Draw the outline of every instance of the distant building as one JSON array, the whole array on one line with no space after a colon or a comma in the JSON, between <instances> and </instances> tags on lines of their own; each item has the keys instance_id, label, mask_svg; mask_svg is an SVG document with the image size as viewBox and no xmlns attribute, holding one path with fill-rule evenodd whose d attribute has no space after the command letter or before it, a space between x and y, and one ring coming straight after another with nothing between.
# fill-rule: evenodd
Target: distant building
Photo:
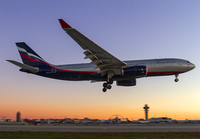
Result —
<instances>
[{"instance_id":1,"label":"distant building","mask_svg":"<svg viewBox=\"0 0 200 139\"><path fill-rule=\"evenodd\" d=\"M16 122L20 122L21 117L21 113L19 112L17 112L16 115Z\"/></svg>"},{"instance_id":2,"label":"distant building","mask_svg":"<svg viewBox=\"0 0 200 139\"><path fill-rule=\"evenodd\" d=\"M1 116L1 121L4 122L6 121L6 117L4 115L2 118Z\"/></svg>"},{"instance_id":3,"label":"distant building","mask_svg":"<svg viewBox=\"0 0 200 139\"><path fill-rule=\"evenodd\" d=\"M172 118L164 117L160 117L156 118L154 117L148 120L152 123L162 123L160 122L171 123L172 122Z\"/></svg>"}]
</instances>

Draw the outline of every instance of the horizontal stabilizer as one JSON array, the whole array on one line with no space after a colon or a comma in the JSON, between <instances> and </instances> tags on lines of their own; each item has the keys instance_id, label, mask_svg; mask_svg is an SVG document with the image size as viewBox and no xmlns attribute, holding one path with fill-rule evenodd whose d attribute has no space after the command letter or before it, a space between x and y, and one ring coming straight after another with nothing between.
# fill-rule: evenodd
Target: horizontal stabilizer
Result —
<instances>
[{"instance_id":1,"label":"horizontal stabilizer","mask_svg":"<svg viewBox=\"0 0 200 139\"><path fill-rule=\"evenodd\" d=\"M23 64L19 62L12 60L6 60L9 62L19 67L20 67L25 70L29 71L33 73L35 73L39 72L39 68L30 66L25 64Z\"/></svg>"}]
</instances>

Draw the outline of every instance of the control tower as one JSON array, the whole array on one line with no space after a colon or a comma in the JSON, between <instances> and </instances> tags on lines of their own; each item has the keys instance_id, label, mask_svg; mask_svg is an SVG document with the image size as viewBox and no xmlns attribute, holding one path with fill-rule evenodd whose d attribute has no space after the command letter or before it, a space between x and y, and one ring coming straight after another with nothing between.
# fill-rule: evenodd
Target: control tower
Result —
<instances>
[{"instance_id":1,"label":"control tower","mask_svg":"<svg viewBox=\"0 0 200 139\"><path fill-rule=\"evenodd\" d=\"M144 107L143 107L145 111L145 117L146 119L144 120L148 120L148 110L150 107L149 108L147 104L146 103Z\"/></svg>"},{"instance_id":2,"label":"control tower","mask_svg":"<svg viewBox=\"0 0 200 139\"><path fill-rule=\"evenodd\" d=\"M21 117L21 113L19 112L17 112L16 115L16 122L20 122Z\"/></svg>"}]
</instances>

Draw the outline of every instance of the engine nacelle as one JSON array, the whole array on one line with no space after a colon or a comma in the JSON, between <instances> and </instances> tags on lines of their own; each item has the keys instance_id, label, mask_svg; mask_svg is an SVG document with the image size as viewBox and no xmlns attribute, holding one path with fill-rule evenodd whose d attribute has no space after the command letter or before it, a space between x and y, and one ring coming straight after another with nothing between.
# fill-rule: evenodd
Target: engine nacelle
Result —
<instances>
[{"instance_id":1,"label":"engine nacelle","mask_svg":"<svg viewBox=\"0 0 200 139\"><path fill-rule=\"evenodd\" d=\"M116 81L117 86L135 86L136 84L136 79L130 79L132 80L128 80Z\"/></svg>"},{"instance_id":2,"label":"engine nacelle","mask_svg":"<svg viewBox=\"0 0 200 139\"><path fill-rule=\"evenodd\" d=\"M125 68L122 70L122 74L125 76L131 76L138 77L142 77L146 76L148 71L146 66L132 66L130 67Z\"/></svg>"}]
</instances>

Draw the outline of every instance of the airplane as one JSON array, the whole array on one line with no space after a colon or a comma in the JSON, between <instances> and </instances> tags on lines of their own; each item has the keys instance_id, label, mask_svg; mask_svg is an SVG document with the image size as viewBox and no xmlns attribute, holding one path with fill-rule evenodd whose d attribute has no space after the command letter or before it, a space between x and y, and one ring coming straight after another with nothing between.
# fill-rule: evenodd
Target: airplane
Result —
<instances>
[{"instance_id":1,"label":"airplane","mask_svg":"<svg viewBox=\"0 0 200 139\"><path fill-rule=\"evenodd\" d=\"M178 75L184 73L191 70L195 68L195 65L188 61L188 60L173 58L156 59L138 60L122 61L111 54L85 36L77 30L73 28L67 23L62 19L58 19L63 30L73 39L79 44L84 51L85 59L90 59L91 63L78 64L56 65L51 64L47 62L35 52L24 42L20 42L16 43L19 52L22 59L23 63L18 62L13 60L6 60L21 68L20 71L30 73L41 76L51 78L63 80L76 81L104 82L102 91L105 92L113 87L111 86L115 80L117 86L136 86L136 79L145 77L158 76L175 75L175 82L179 82Z\"/></svg>"},{"instance_id":2,"label":"airplane","mask_svg":"<svg viewBox=\"0 0 200 139\"><path fill-rule=\"evenodd\" d=\"M31 120L25 119L26 122L33 125L40 125L41 123L41 121Z\"/></svg>"},{"instance_id":3,"label":"airplane","mask_svg":"<svg viewBox=\"0 0 200 139\"><path fill-rule=\"evenodd\" d=\"M127 117L126 119L129 124L131 121L131 119L130 121Z\"/></svg>"}]
</instances>

